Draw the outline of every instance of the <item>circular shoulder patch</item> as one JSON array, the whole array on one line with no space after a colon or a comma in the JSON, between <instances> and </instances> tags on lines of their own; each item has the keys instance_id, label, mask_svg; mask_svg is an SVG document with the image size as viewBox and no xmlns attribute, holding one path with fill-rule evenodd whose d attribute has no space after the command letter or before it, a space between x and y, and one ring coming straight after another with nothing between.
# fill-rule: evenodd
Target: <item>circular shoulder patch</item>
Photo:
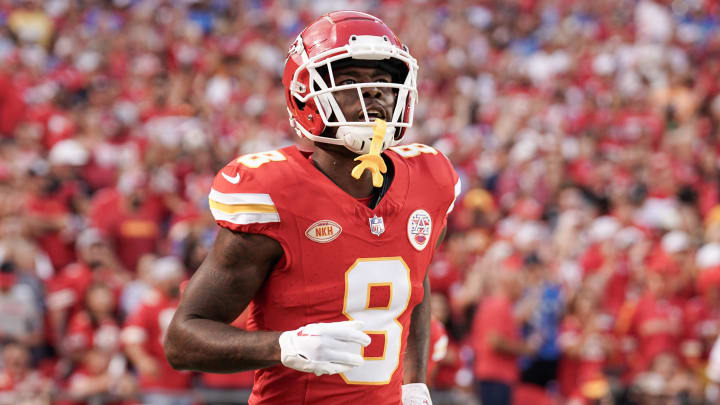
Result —
<instances>
[{"instance_id":1,"label":"circular shoulder patch","mask_svg":"<svg viewBox=\"0 0 720 405\"><path fill-rule=\"evenodd\" d=\"M421 251L426 247L430 239L432 228L432 222L431 217L425 210L419 209L411 214L408 221L407 229L409 241L416 250Z\"/></svg>"}]
</instances>

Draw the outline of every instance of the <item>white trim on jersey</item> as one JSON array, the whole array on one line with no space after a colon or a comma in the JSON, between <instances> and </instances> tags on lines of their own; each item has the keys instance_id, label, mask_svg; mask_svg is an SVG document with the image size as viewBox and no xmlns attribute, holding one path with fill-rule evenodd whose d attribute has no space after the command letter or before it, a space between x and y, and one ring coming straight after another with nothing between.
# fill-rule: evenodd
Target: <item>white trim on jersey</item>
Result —
<instances>
[{"instance_id":1,"label":"white trim on jersey","mask_svg":"<svg viewBox=\"0 0 720 405\"><path fill-rule=\"evenodd\" d=\"M448 209L447 214L449 214L454 208L454 206L455 202L461 191L461 181L459 177L458 180L455 185L454 188L454 198L452 203Z\"/></svg>"},{"instance_id":2,"label":"white trim on jersey","mask_svg":"<svg viewBox=\"0 0 720 405\"><path fill-rule=\"evenodd\" d=\"M227 214L221 211L211 208L211 212L216 220L220 220L240 225L244 225L256 223L265 223L280 222L279 214L275 213L243 213Z\"/></svg>"},{"instance_id":3,"label":"white trim on jersey","mask_svg":"<svg viewBox=\"0 0 720 405\"><path fill-rule=\"evenodd\" d=\"M243 225L255 223L263 223L280 222L280 218L276 208L269 194L255 193L222 193L212 188L209 197L209 203L211 212L216 220L229 222L234 224Z\"/></svg>"},{"instance_id":4,"label":"white trim on jersey","mask_svg":"<svg viewBox=\"0 0 720 405\"><path fill-rule=\"evenodd\" d=\"M209 199L222 204L231 205L258 204L275 206L269 194L255 193L223 193L211 188Z\"/></svg>"}]
</instances>

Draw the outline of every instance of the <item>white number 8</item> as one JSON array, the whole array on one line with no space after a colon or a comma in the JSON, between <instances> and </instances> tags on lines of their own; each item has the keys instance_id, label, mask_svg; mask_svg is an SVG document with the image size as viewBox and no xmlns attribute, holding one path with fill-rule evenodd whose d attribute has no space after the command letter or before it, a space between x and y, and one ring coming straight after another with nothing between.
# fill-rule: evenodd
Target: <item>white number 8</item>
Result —
<instances>
[{"instance_id":1,"label":"white number 8","mask_svg":"<svg viewBox=\"0 0 720 405\"><path fill-rule=\"evenodd\" d=\"M284 161L286 160L285 156L281 153L277 151L269 151L267 152L263 152L244 155L237 158L237 162L238 162L250 168L257 168L267 163L272 162Z\"/></svg>"},{"instance_id":2,"label":"white number 8","mask_svg":"<svg viewBox=\"0 0 720 405\"><path fill-rule=\"evenodd\" d=\"M369 334L384 335L385 345L381 356L371 357L365 356L365 364L340 375L347 384L379 385L389 383L393 374L399 365L401 353L403 327L396 319L407 309L411 294L410 269L401 257L385 257L383 258L358 258L345 274L345 296L342 313L351 320L360 320L364 322L365 332ZM372 305L370 297L373 287L386 287L389 286L389 298L384 305Z\"/></svg>"}]
</instances>

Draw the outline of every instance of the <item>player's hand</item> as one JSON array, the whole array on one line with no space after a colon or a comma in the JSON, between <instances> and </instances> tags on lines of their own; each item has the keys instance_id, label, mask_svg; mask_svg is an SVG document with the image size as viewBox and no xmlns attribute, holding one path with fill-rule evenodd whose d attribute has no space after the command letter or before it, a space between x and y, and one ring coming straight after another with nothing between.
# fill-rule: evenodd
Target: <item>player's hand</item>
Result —
<instances>
[{"instance_id":1,"label":"player's hand","mask_svg":"<svg viewBox=\"0 0 720 405\"><path fill-rule=\"evenodd\" d=\"M286 367L305 372L311 372L317 375L343 373L355 367L362 365L364 361L361 355L361 348L370 344L371 338L362 331L363 324L359 321L344 321L331 323L313 323L292 331L287 331L281 334L279 340L281 351L281 361Z\"/></svg>"},{"instance_id":2,"label":"player's hand","mask_svg":"<svg viewBox=\"0 0 720 405\"><path fill-rule=\"evenodd\" d=\"M411 384L406 384L402 385L402 405L432 405L431 397L428 389L425 383L413 383Z\"/></svg>"}]
</instances>

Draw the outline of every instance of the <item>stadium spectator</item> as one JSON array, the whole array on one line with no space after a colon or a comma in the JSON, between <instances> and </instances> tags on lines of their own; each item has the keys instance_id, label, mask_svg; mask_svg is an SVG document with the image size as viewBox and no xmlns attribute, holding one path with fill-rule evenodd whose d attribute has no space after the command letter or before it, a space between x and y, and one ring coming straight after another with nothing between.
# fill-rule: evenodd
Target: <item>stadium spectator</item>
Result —
<instances>
[{"instance_id":1,"label":"stadium spectator","mask_svg":"<svg viewBox=\"0 0 720 405\"><path fill-rule=\"evenodd\" d=\"M65 347L70 356L75 357L82 354L89 349L96 348L112 353L119 349L119 340L120 330L116 318L117 299L109 286L97 282L88 287L85 298L84 310L75 314L69 321L66 335L63 340Z\"/></svg>"},{"instance_id":2,"label":"stadium spectator","mask_svg":"<svg viewBox=\"0 0 720 405\"><path fill-rule=\"evenodd\" d=\"M596 399L601 395L591 397L592 390L587 389L605 379L604 373L609 364L614 348L615 340L612 334L610 316L602 311L597 293L589 290L581 290L574 296L564 320L558 338L558 344L563 352L558 371L558 387L562 397L582 403L589 400Z\"/></svg>"},{"instance_id":3,"label":"stadium spectator","mask_svg":"<svg viewBox=\"0 0 720 405\"><path fill-rule=\"evenodd\" d=\"M64 395L68 400L64 402L55 402L62 405L77 405L98 402L105 404L120 405L127 403L133 403L133 399L137 396L137 388L135 379L125 370L125 362L120 358L105 350L94 347L83 353L82 361L67 379Z\"/></svg>"},{"instance_id":4,"label":"stadium spectator","mask_svg":"<svg viewBox=\"0 0 720 405\"><path fill-rule=\"evenodd\" d=\"M0 70L0 88L4 89L0 97L0 140L7 138L13 133L16 127L22 120L25 106L21 93L17 87L12 82L10 76Z\"/></svg>"},{"instance_id":5,"label":"stadium spectator","mask_svg":"<svg viewBox=\"0 0 720 405\"><path fill-rule=\"evenodd\" d=\"M11 258L5 258L0 265L0 311L3 315L0 325L0 339L15 341L24 346L23 351L27 348L38 347L42 341L42 333L44 328L42 308L38 305L32 288L21 280L17 270L17 266Z\"/></svg>"},{"instance_id":6,"label":"stadium spectator","mask_svg":"<svg viewBox=\"0 0 720 405\"><path fill-rule=\"evenodd\" d=\"M663 353L654 358L649 370L638 375L635 380L636 400L640 403L647 404L675 402L696 403L703 403L703 393L698 380L693 377L691 372L686 369L681 365L676 357L669 353Z\"/></svg>"},{"instance_id":7,"label":"stadium spectator","mask_svg":"<svg viewBox=\"0 0 720 405\"><path fill-rule=\"evenodd\" d=\"M512 404L513 391L519 380L518 357L524 355L531 355L535 353L540 343L535 335L534 341L524 341L520 335L520 323L513 312L513 302L520 298L522 291L522 284L520 270L506 270L495 275L491 289L492 293L482 299L473 322L472 340L475 353L474 377L476 381L475 390L482 403L505 404Z\"/></svg>"},{"instance_id":8,"label":"stadium spectator","mask_svg":"<svg viewBox=\"0 0 720 405\"><path fill-rule=\"evenodd\" d=\"M646 277L646 291L636 304L633 322L633 334L637 340L637 361L631 365L639 371L648 369L656 356L665 353L676 355L679 347L682 322L682 309L671 301L670 286L664 275L653 272L649 272Z\"/></svg>"},{"instance_id":9,"label":"stadium spectator","mask_svg":"<svg viewBox=\"0 0 720 405\"><path fill-rule=\"evenodd\" d=\"M206 373L200 373L199 379L201 380L199 391L204 403L208 405L222 405L229 402L232 397L232 403L237 404L246 405L252 390L254 375L253 371L245 371L243 372L226 374ZM247 328L247 321L248 315L246 310L231 325L240 328Z\"/></svg>"},{"instance_id":10,"label":"stadium spectator","mask_svg":"<svg viewBox=\"0 0 720 405\"><path fill-rule=\"evenodd\" d=\"M59 349L61 345L60 337L66 334L68 323L71 319L84 309L86 296L89 288L93 283L103 283L113 291L113 299L117 301L122 287L129 281L130 277L128 273L118 261L108 241L98 229L88 228L79 233L75 244L78 260L64 267L46 283L48 316L50 339Z\"/></svg>"},{"instance_id":11,"label":"stadium spectator","mask_svg":"<svg viewBox=\"0 0 720 405\"><path fill-rule=\"evenodd\" d=\"M184 392L189 389L191 374L187 372L174 370L166 360L162 346L165 333L177 306L180 290L180 284L185 278L184 270L179 260L173 257L160 257L153 263L150 277L152 289L144 298L142 303L127 319L121 333L121 343L138 376L138 385L141 391L143 403L158 404L170 403L190 405L193 399Z\"/></svg>"},{"instance_id":12,"label":"stadium spectator","mask_svg":"<svg viewBox=\"0 0 720 405\"><path fill-rule=\"evenodd\" d=\"M167 214L167 209L161 195L153 191L149 183L149 174L136 169L128 169L119 176L117 188L99 190L91 202L89 217L92 224L108 235L114 247L121 264L132 272L136 271L138 261L143 254L157 252L161 239L161 231L160 226ZM110 211L114 215L106 215Z\"/></svg>"},{"instance_id":13,"label":"stadium spectator","mask_svg":"<svg viewBox=\"0 0 720 405\"><path fill-rule=\"evenodd\" d=\"M124 286L120 299L120 305L121 313L125 316L134 313L141 304L145 296L151 292L153 283L152 274L154 263L158 259L156 255L152 254L144 254L138 262L136 277L130 281Z\"/></svg>"},{"instance_id":14,"label":"stadium spectator","mask_svg":"<svg viewBox=\"0 0 720 405\"><path fill-rule=\"evenodd\" d=\"M7 20L8 25L21 44L38 44L44 46L48 46L54 31L54 23L51 18L47 15L40 1L36 0L23 0L18 3L19 7L15 9L8 15Z\"/></svg>"},{"instance_id":15,"label":"stadium spectator","mask_svg":"<svg viewBox=\"0 0 720 405\"><path fill-rule=\"evenodd\" d=\"M561 319L564 311L565 305L562 289L555 276L551 274L549 266L541 261L537 254L530 254L524 258L523 272L525 272L525 290L523 296L516 304L516 313L522 320L521 332L524 339L538 339L537 351L520 359L520 372L519 383L516 389L516 403L536 402L541 404L551 402L550 396L546 394L551 385L557 380L558 369L561 352L558 342Z\"/></svg>"},{"instance_id":16,"label":"stadium spectator","mask_svg":"<svg viewBox=\"0 0 720 405\"><path fill-rule=\"evenodd\" d=\"M2 362L0 368L0 404L6 405L17 404L50 404L53 386L51 380L47 378L38 371L32 368L30 354L29 350L23 345L17 342L11 341L2 347Z\"/></svg>"}]
</instances>

